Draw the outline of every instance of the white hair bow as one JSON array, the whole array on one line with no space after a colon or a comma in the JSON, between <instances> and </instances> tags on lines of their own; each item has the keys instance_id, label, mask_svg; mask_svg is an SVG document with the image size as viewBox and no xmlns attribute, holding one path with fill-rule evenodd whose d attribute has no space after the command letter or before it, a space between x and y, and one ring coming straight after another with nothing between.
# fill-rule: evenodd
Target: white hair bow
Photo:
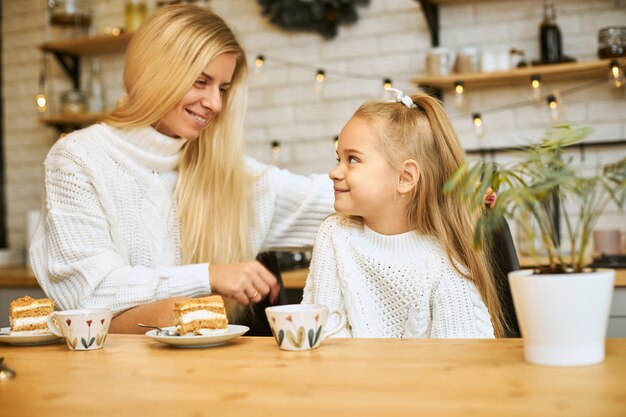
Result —
<instances>
[{"instance_id":1,"label":"white hair bow","mask_svg":"<svg viewBox=\"0 0 626 417\"><path fill-rule=\"evenodd\" d=\"M395 97L392 97L387 101L392 102L399 102L403 103L406 107L410 108L414 107L414 103L411 98L411 97L406 95L400 90L395 88L389 87L385 89L387 93L391 96L391 95L395 95Z\"/></svg>"}]
</instances>

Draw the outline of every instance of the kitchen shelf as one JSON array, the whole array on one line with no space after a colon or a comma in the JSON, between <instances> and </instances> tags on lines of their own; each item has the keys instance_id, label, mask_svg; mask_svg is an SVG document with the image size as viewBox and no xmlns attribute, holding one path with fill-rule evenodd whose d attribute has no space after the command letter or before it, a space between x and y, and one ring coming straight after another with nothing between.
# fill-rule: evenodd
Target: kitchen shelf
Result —
<instances>
[{"instance_id":1,"label":"kitchen shelf","mask_svg":"<svg viewBox=\"0 0 626 417\"><path fill-rule=\"evenodd\" d=\"M100 35L89 37L76 39L60 40L45 42L38 47L43 51L55 53L78 56L111 53L124 51L133 34L132 31L128 33L123 33L117 36L111 35Z\"/></svg>"},{"instance_id":2,"label":"kitchen shelf","mask_svg":"<svg viewBox=\"0 0 626 417\"><path fill-rule=\"evenodd\" d=\"M541 76L541 82L576 80L595 78L600 78L608 75L610 59L600 60L533 66L504 71L473 73L460 73L443 76L426 76L413 79L412 82L418 86L436 88L444 90L453 90L456 82L462 81L466 90L479 87L493 87L510 85L529 84L532 76L537 75ZM623 68L626 64L626 58L622 58L618 60Z\"/></svg>"},{"instance_id":3,"label":"kitchen shelf","mask_svg":"<svg viewBox=\"0 0 626 417\"><path fill-rule=\"evenodd\" d=\"M101 121L107 114L105 113L82 113L84 114L54 116L41 118L40 121L44 124L48 126L54 127L61 132L83 127Z\"/></svg>"},{"instance_id":4,"label":"kitchen shelf","mask_svg":"<svg viewBox=\"0 0 626 417\"><path fill-rule=\"evenodd\" d=\"M73 87L78 90L80 87L80 57L84 55L90 55L111 53L124 51L134 33L130 32L117 35L100 35L84 38L52 41L46 42L38 46L42 51L54 54L60 64L72 81Z\"/></svg>"}]
</instances>

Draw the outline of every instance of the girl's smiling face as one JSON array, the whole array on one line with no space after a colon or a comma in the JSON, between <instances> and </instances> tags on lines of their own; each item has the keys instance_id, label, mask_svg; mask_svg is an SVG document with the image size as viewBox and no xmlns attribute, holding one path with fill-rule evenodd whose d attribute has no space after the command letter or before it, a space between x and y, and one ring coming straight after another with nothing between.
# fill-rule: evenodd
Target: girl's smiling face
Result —
<instances>
[{"instance_id":1,"label":"girl's smiling face","mask_svg":"<svg viewBox=\"0 0 626 417\"><path fill-rule=\"evenodd\" d=\"M191 88L183 97L180 102L155 124L158 131L168 136L190 140L198 138L201 132L207 125L210 120L222 110L222 97L229 87L236 67L236 55L232 53L225 53L218 56L209 63L198 77Z\"/></svg>"},{"instance_id":2,"label":"girl's smiling face","mask_svg":"<svg viewBox=\"0 0 626 417\"><path fill-rule=\"evenodd\" d=\"M391 167L380 150L372 127L369 122L362 118L353 117L344 127L339 137L337 152L337 166L329 172L329 176L333 180L335 192L335 202L334 207L337 212L362 217L365 224L376 230L376 225L387 224L388 217L396 213L397 192L396 187L400 173Z\"/></svg>"}]
</instances>

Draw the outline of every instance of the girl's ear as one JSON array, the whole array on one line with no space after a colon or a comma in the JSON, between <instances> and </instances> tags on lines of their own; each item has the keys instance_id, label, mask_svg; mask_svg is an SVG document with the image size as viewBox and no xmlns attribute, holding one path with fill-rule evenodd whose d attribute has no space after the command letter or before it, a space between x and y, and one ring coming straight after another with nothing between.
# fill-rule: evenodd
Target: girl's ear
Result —
<instances>
[{"instance_id":1,"label":"girl's ear","mask_svg":"<svg viewBox=\"0 0 626 417\"><path fill-rule=\"evenodd\" d=\"M403 167L398 181L397 188L398 193L402 194L411 193L415 189L420 178L420 168L418 164L414 159L408 159L403 162Z\"/></svg>"}]
</instances>

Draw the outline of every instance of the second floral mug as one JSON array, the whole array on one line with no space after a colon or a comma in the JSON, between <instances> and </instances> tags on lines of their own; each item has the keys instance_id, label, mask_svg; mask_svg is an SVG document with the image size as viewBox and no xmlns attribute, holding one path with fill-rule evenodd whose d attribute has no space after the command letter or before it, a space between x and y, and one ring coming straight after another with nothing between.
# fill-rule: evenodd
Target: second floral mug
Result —
<instances>
[{"instance_id":1,"label":"second floral mug","mask_svg":"<svg viewBox=\"0 0 626 417\"><path fill-rule=\"evenodd\" d=\"M342 311L336 308L328 308L327 306L314 304L294 304L269 307L265 309L272 332L279 347L284 350L298 351L316 348L328 337L338 332L343 329L346 323L346 318ZM325 330L326 324L329 317L335 314L339 316L339 323L331 329Z\"/></svg>"},{"instance_id":2,"label":"second floral mug","mask_svg":"<svg viewBox=\"0 0 626 417\"><path fill-rule=\"evenodd\" d=\"M68 348L71 350L94 350L101 349L104 344L112 318L112 311L109 309L101 308L99 309L86 309L74 310L54 311L49 315L47 320L50 331L57 336L64 337Z\"/></svg>"}]
</instances>

